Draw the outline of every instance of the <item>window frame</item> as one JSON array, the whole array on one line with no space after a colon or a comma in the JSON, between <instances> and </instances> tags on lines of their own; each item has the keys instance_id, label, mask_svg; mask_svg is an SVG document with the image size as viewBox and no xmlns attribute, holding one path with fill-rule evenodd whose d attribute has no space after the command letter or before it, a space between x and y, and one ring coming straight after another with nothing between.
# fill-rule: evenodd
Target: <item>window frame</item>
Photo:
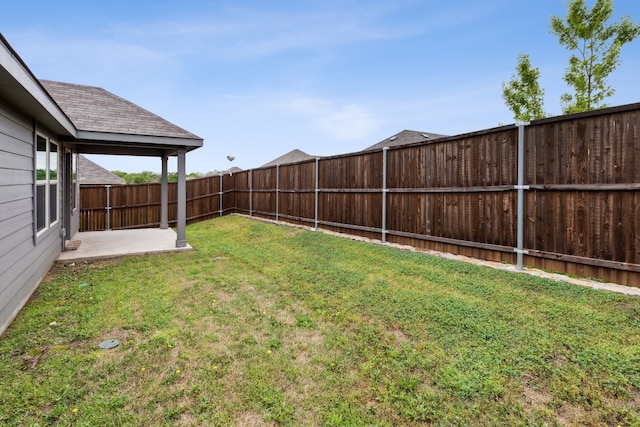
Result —
<instances>
[{"instance_id":1,"label":"window frame","mask_svg":"<svg viewBox=\"0 0 640 427\"><path fill-rule=\"evenodd\" d=\"M35 155L34 164L34 229L36 238L44 234L60 223L61 205L60 207L61 175L61 145L53 139L40 132L36 132L34 148ZM44 175L43 179L38 179L39 170L44 170ZM45 149L41 151L40 147L41 143L44 144ZM51 150L55 146L55 151ZM43 189L39 193L39 188Z\"/></svg>"}]
</instances>

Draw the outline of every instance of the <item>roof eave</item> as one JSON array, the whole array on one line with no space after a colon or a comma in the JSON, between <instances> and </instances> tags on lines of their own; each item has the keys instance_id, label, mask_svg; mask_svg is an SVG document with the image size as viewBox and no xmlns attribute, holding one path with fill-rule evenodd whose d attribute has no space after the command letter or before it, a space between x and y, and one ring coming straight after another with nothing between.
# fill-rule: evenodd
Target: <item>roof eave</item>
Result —
<instances>
[{"instance_id":1,"label":"roof eave","mask_svg":"<svg viewBox=\"0 0 640 427\"><path fill-rule=\"evenodd\" d=\"M159 154L176 155L179 149L185 149L189 151L199 148L203 146L203 139L199 138L187 138L141 135L85 131L77 130L76 139L68 142L75 143L78 148L78 152L93 154L115 154L148 155L154 156Z\"/></svg>"}]
</instances>

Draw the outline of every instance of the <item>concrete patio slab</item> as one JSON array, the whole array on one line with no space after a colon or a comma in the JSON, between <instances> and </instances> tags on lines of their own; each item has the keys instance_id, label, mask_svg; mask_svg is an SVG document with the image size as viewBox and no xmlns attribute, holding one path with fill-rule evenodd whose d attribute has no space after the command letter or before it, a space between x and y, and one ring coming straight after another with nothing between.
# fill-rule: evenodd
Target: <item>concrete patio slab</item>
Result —
<instances>
[{"instance_id":1,"label":"concrete patio slab","mask_svg":"<svg viewBox=\"0 0 640 427\"><path fill-rule=\"evenodd\" d=\"M180 248L176 247L177 234L172 228L166 229L153 228L152 229L113 230L107 231L79 232L73 236L73 240L81 242L76 250L66 250L59 255L56 262L65 264L118 257L129 255L139 255L156 253L189 251L193 248L189 245Z\"/></svg>"}]
</instances>

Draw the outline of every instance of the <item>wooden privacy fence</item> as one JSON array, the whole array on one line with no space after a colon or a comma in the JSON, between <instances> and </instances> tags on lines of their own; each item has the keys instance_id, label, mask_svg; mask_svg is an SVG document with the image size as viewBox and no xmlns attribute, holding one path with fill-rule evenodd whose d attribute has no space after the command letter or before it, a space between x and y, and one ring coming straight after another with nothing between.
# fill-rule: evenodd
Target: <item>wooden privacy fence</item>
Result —
<instances>
[{"instance_id":1,"label":"wooden privacy fence","mask_svg":"<svg viewBox=\"0 0 640 427\"><path fill-rule=\"evenodd\" d=\"M190 222L235 212L358 235L411 246L470 256L475 258L531 266L640 287L640 103L626 106L535 121L527 125L503 127L416 144L318 159L187 181L187 217ZM111 214L111 229L159 225L160 186L153 184L109 188L110 207L98 201L107 199L106 188L93 186L81 189L82 230L105 229L107 212ZM175 221L175 186L170 186L170 220Z\"/></svg>"},{"instance_id":2,"label":"wooden privacy fence","mask_svg":"<svg viewBox=\"0 0 640 427\"><path fill-rule=\"evenodd\" d=\"M140 184L111 186L107 185L81 185L80 201L80 231L93 231L115 229L126 229L151 227L160 225L161 204L161 184ZM187 201L186 210L187 222L191 223L223 215L235 210L228 206L235 206L235 182L230 175L224 179L220 176L211 176L187 181ZM177 223L177 183L168 183L168 217L170 225Z\"/></svg>"}]
</instances>

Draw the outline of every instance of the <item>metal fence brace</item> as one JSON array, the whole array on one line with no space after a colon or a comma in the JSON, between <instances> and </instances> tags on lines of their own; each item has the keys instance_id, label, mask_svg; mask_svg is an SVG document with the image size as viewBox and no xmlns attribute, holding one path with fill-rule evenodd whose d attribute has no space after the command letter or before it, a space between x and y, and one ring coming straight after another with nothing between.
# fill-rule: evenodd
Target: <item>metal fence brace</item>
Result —
<instances>
[{"instance_id":1,"label":"metal fence brace","mask_svg":"<svg viewBox=\"0 0 640 427\"><path fill-rule=\"evenodd\" d=\"M111 230L111 214L110 195L110 191L111 185L105 185L106 191L106 205L105 210L106 210L105 214L106 230Z\"/></svg>"},{"instance_id":2,"label":"metal fence brace","mask_svg":"<svg viewBox=\"0 0 640 427\"><path fill-rule=\"evenodd\" d=\"M386 243L386 239L387 231L386 227L387 205L387 191L388 193L387 184L387 154L390 147L383 147L382 151L383 157L383 162L382 193L382 214L381 235L381 239L382 243Z\"/></svg>"}]
</instances>

